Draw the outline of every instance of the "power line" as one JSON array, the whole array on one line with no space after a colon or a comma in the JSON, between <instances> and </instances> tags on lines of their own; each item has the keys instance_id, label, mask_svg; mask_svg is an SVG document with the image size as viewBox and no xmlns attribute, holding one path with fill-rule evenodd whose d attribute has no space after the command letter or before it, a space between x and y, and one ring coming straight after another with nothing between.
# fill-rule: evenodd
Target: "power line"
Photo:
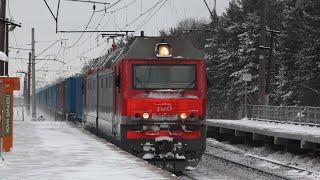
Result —
<instances>
[{"instance_id":1,"label":"power line","mask_svg":"<svg viewBox=\"0 0 320 180\"><path fill-rule=\"evenodd\" d=\"M156 3L150 8L149 9L142 13L133 20L127 24L127 25L122 28L123 29L130 26L131 25L137 21L143 16L147 13L155 8L162 2L164 1L162 0L160 0Z\"/></svg>"},{"instance_id":2,"label":"power line","mask_svg":"<svg viewBox=\"0 0 320 180\"><path fill-rule=\"evenodd\" d=\"M79 55L82 56L89 52L90 52L98 47L102 46L103 45L107 42L109 41L107 40L105 40L105 41L101 43L101 44L94 47L90 48L82 53L82 54Z\"/></svg>"},{"instance_id":3,"label":"power line","mask_svg":"<svg viewBox=\"0 0 320 180\"><path fill-rule=\"evenodd\" d=\"M16 45L17 48L19 48L19 45L18 45L16 36L14 31L12 31L14 39L14 41ZM19 54L20 56L22 55L20 54ZM23 49L22 47L21 50ZM9 46L9 48L10 48L10 47Z\"/></svg>"},{"instance_id":4,"label":"power line","mask_svg":"<svg viewBox=\"0 0 320 180\"><path fill-rule=\"evenodd\" d=\"M119 32L124 33L131 33L135 31L129 30L89 30L87 31L62 31L60 32L67 33L121 33Z\"/></svg>"},{"instance_id":5,"label":"power line","mask_svg":"<svg viewBox=\"0 0 320 180\"><path fill-rule=\"evenodd\" d=\"M54 58L56 59L59 55L62 48L62 42L61 40L61 44L58 51L55 55Z\"/></svg>"},{"instance_id":6,"label":"power line","mask_svg":"<svg viewBox=\"0 0 320 180\"><path fill-rule=\"evenodd\" d=\"M85 39L82 43L76 46L77 45L73 46L73 48L78 47L82 45L88 41L93 35L93 33ZM100 24L104 18L106 14L105 12L104 14L100 19L97 25L94 29L97 30L100 25ZM84 33L83 31L82 33Z\"/></svg>"},{"instance_id":7,"label":"power line","mask_svg":"<svg viewBox=\"0 0 320 180\"><path fill-rule=\"evenodd\" d=\"M132 1L126 5L120 8L116 9L112 11L109 11L113 13L115 12L123 9L128 7L137 1L138 0L134 0Z\"/></svg>"},{"instance_id":8,"label":"power line","mask_svg":"<svg viewBox=\"0 0 320 180\"><path fill-rule=\"evenodd\" d=\"M132 1L126 5L124 5L124 6L114 10L108 12L107 10L106 12L107 8L102 9L100 10L95 11L97 12L103 12L104 11L106 13L114 13L118 11L128 7L133 4L133 3L137 1L138 0L134 0ZM110 8L109 6L108 9Z\"/></svg>"},{"instance_id":9,"label":"power line","mask_svg":"<svg viewBox=\"0 0 320 180\"><path fill-rule=\"evenodd\" d=\"M104 14L100 19L98 23L95 28L95 30L97 30L101 24L101 23L104 18L106 14L105 12ZM78 47L83 44L87 42L93 35L93 33L85 39L80 45L76 46L73 47ZM72 58L72 60L67 63L69 63L75 60L76 60L76 58ZM92 49L94 48L89 48Z\"/></svg>"},{"instance_id":10,"label":"power line","mask_svg":"<svg viewBox=\"0 0 320 180\"><path fill-rule=\"evenodd\" d=\"M118 0L118 1L109 6L104 10L106 10L111 8L123 0Z\"/></svg>"},{"instance_id":11,"label":"power line","mask_svg":"<svg viewBox=\"0 0 320 180\"><path fill-rule=\"evenodd\" d=\"M82 56L87 53L90 52L98 47L99 47L106 43L107 41L106 39L104 42L99 45L99 43L97 46L87 49L86 51L82 52L80 56ZM102 21L104 18L106 14L105 12L102 18L101 18L99 23L98 24L95 29L97 29L99 25ZM106 22L102 28L103 29L105 28L111 18L108 18ZM91 34L86 40L85 42L92 37L93 34ZM72 58L71 62L72 61L76 60L76 58ZM71 61L67 62L70 63L70 62ZM108 16L110 16L109 14Z\"/></svg>"},{"instance_id":12,"label":"power line","mask_svg":"<svg viewBox=\"0 0 320 180\"><path fill-rule=\"evenodd\" d=\"M58 40L57 40L45 49L35 56L36 57L37 57L52 47L58 42L64 40L68 40L66 39L60 39Z\"/></svg>"},{"instance_id":13,"label":"power line","mask_svg":"<svg viewBox=\"0 0 320 180\"><path fill-rule=\"evenodd\" d=\"M84 0L64 0L67 1L80 2L87 3L100 4L109 5L110 3L98 1Z\"/></svg>"},{"instance_id":14,"label":"power line","mask_svg":"<svg viewBox=\"0 0 320 180\"><path fill-rule=\"evenodd\" d=\"M89 20L85 28L82 32L78 39L70 46L65 49L70 49L74 47L81 39L83 37L84 33L87 29L92 20L92 19L94 15L95 11L93 11Z\"/></svg>"},{"instance_id":15,"label":"power line","mask_svg":"<svg viewBox=\"0 0 320 180\"><path fill-rule=\"evenodd\" d=\"M34 60L39 62L42 61L52 61L59 62L65 64L66 64L66 63L62 61L55 58L49 59L51 58L38 58L40 59L36 59ZM10 59L25 60L30 60L28 58L24 58L14 57L10 57Z\"/></svg>"},{"instance_id":16,"label":"power line","mask_svg":"<svg viewBox=\"0 0 320 180\"><path fill-rule=\"evenodd\" d=\"M115 30L120 29L118 25L117 24L116 13L113 13L114 23Z\"/></svg>"},{"instance_id":17,"label":"power line","mask_svg":"<svg viewBox=\"0 0 320 180\"><path fill-rule=\"evenodd\" d=\"M30 51L32 49L25 48L21 48L17 46L15 47L9 47L9 49L13 49L22 50Z\"/></svg>"},{"instance_id":18,"label":"power line","mask_svg":"<svg viewBox=\"0 0 320 180\"><path fill-rule=\"evenodd\" d=\"M104 8L105 9L94 11L96 12L100 12L105 11L106 13L108 8L109 9L116 5L117 4L123 0L118 0L118 1L109 6Z\"/></svg>"},{"instance_id":19,"label":"power line","mask_svg":"<svg viewBox=\"0 0 320 180\"><path fill-rule=\"evenodd\" d=\"M156 12L158 12L163 5L164 5L167 0L159 0L158 2L153 5L153 6L142 13L133 20L128 24L126 24L122 29L121 28L119 32L123 31L121 30L131 25L137 21L146 14L153 10L155 8L160 4L163 2L164 2ZM105 50L106 50L107 46L103 49L103 50L101 54L102 55ZM150 17L147 21L151 19ZM144 25L146 23L145 21ZM152 15L153 16L155 13ZM106 41L103 43L104 44Z\"/></svg>"},{"instance_id":20,"label":"power line","mask_svg":"<svg viewBox=\"0 0 320 180\"><path fill-rule=\"evenodd\" d=\"M92 48L90 48L82 53L80 56L82 56L87 53L100 46L107 42L107 40L104 41L104 42L99 45L96 46ZM104 26L103 27L104 29L105 27L108 23L111 18L108 18Z\"/></svg>"},{"instance_id":21,"label":"power line","mask_svg":"<svg viewBox=\"0 0 320 180\"><path fill-rule=\"evenodd\" d=\"M165 4L168 0L165 0L161 6L151 15L148 19L139 25L137 27L135 30L136 31L140 29L142 27L156 14Z\"/></svg>"},{"instance_id":22,"label":"power line","mask_svg":"<svg viewBox=\"0 0 320 180\"><path fill-rule=\"evenodd\" d=\"M208 5L206 0L204 0L204 2L212 18L213 21L215 19L213 14L209 6L210 5Z\"/></svg>"}]
</instances>

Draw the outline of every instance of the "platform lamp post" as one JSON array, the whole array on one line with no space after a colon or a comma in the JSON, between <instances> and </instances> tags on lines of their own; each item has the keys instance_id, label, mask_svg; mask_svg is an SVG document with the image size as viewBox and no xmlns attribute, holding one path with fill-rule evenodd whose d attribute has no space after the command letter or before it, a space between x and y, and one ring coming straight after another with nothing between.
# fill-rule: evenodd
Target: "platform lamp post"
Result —
<instances>
[{"instance_id":1,"label":"platform lamp post","mask_svg":"<svg viewBox=\"0 0 320 180\"><path fill-rule=\"evenodd\" d=\"M248 73L243 73L242 75L242 79L245 83L245 118L249 117L248 116L247 111L247 96L248 92L247 83L251 81L252 79L252 75Z\"/></svg>"}]
</instances>

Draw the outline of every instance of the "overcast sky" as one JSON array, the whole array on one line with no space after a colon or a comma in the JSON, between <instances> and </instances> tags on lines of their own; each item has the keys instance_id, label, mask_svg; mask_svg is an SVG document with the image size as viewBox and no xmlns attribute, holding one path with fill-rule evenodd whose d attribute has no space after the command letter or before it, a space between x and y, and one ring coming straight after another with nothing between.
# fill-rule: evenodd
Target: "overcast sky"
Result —
<instances>
[{"instance_id":1,"label":"overcast sky","mask_svg":"<svg viewBox=\"0 0 320 180\"><path fill-rule=\"evenodd\" d=\"M22 22L22 27L14 29L14 33L10 32L10 47L15 48L31 49L31 28L35 27L36 49L36 55L41 54L36 58L41 59L57 59L63 62L43 61L38 60L36 65L38 86L46 84L60 77L67 77L77 72L79 72L84 62L91 58L103 55L112 44L98 36L98 33L72 34L55 33L55 21L43 0L7 0L7 17L11 18L18 22ZM87 30L137 30L136 35L139 35L141 30L145 31L145 35L152 36L158 35L159 30L168 28L174 26L181 20L191 17L201 19L209 19L209 13L203 0L123 0L107 10L107 14L103 11L93 13L93 4L89 3L73 2L65 0L61 0L59 15L59 30L84 30L91 16L92 18ZM16 73L17 70L27 70L28 54L29 50L24 50L10 49L9 58L9 71L11 76L22 76ZM219 15L224 12L229 0L217 0L217 11ZM54 13L56 13L58 0L47 0ZM96 4L96 10L104 9L106 6ZM214 0L207 0L208 4L212 9ZM101 0L99 1L114 3L119 0ZM41 52L52 44L52 47L42 53ZM69 39L59 41L59 39ZM155 15L147 20L153 14Z\"/></svg>"}]
</instances>

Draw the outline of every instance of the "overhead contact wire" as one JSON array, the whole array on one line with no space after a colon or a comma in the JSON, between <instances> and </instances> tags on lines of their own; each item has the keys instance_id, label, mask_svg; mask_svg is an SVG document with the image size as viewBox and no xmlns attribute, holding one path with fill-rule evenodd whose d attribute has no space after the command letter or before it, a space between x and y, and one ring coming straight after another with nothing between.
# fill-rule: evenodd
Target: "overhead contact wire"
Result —
<instances>
[{"instance_id":1,"label":"overhead contact wire","mask_svg":"<svg viewBox=\"0 0 320 180\"><path fill-rule=\"evenodd\" d=\"M98 10L94 12L101 12L105 11L107 13L113 13L128 7L133 4L133 3L137 1L138 0L134 0L132 1L126 5L124 5L124 6L114 10L110 11L106 11L106 7L105 9Z\"/></svg>"},{"instance_id":2,"label":"overhead contact wire","mask_svg":"<svg viewBox=\"0 0 320 180\"><path fill-rule=\"evenodd\" d=\"M125 28L130 26L137 21L143 16L147 13L154 9L155 8L162 2L164 1L162 0L160 0L150 8L144 12L142 13L133 20L128 23L127 25L120 29L123 30Z\"/></svg>"},{"instance_id":3,"label":"overhead contact wire","mask_svg":"<svg viewBox=\"0 0 320 180\"><path fill-rule=\"evenodd\" d=\"M70 49L74 47L82 38L84 34L85 30L86 31L90 24L93 18L95 12L93 11L89 20L85 28L79 37L75 42L76 43L74 43L70 46L65 49Z\"/></svg>"},{"instance_id":4,"label":"overhead contact wire","mask_svg":"<svg viewBox=\"0 0 320 180\"><path fill-rule=\"evenodd\" d=\"M148 19L139 25L137 27L134 31L136 31L143 27L158 11L163 7L168 0L165 0L161 6L151 15Z\"/></svg>"}]
</instances>

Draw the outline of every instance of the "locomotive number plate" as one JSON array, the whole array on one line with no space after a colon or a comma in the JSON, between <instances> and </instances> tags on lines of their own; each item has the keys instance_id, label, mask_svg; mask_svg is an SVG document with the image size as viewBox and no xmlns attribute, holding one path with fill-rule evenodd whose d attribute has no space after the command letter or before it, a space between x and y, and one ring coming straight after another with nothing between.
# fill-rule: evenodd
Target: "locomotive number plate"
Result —
<instances>
[{"instance_id":1,"label":"locomotive number plate","mask_svg":"<svg viewBox=\"0 0 320 180\"><path fill-rule=\"evenodd\" d=\"M173 121L178 119L177 115L157 115L153 114L152 116L152 120L159 121Z\"/></svg>"}]
</instances>

